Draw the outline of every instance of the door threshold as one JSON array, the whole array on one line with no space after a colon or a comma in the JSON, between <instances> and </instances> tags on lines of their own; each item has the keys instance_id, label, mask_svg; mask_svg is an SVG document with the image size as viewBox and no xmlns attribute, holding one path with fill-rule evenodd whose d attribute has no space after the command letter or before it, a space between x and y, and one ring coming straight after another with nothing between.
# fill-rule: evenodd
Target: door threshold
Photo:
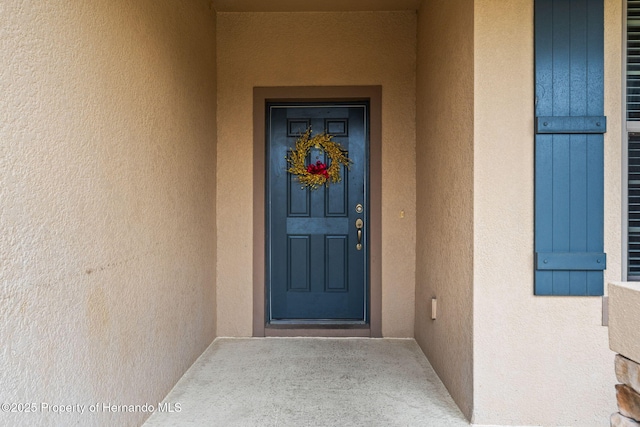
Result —
<instances>
[{"instance_id":1,"label":"door threshold","mask_svg":"<svg viewBox=\"0 0 640 427\"><path fill-rule=\"evenodd\" d=\"M272 321L264 326L268 328L281 329L301 328L304 329L314 328L327 329L368 329L369 325L363 322L350 322L328 321L296 321Z\"/></svg>"},{"instance_id":2,"label":"door threshold","mask_svg":"<svg viewBox=\"0 0 640 427\"><path fill-rule=\"evenodd\" d=\"M330 324L310 323L288 323L270 323L265 325L265 336L268 337L371 337L370 325L361 323L334 323Z\"/></svg>"}]
</instances>

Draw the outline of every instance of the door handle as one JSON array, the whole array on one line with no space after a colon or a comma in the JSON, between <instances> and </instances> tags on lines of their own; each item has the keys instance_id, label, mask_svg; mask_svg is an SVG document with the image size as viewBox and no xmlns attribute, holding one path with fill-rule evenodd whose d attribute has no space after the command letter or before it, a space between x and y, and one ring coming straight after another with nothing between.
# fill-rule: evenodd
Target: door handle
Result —
<instances>
[{"instance_id":1,"label":"door handle","mask_svg":"<svg viewBox=\"0 0 640 427\"><path fill-rule=\"evenodd\" d=\"M362 219L358 218L355 223L357 231L357 241L356 248L358 251L362 250L362 234L363 224L364 224Z\"/></svg>"}]
</instances>

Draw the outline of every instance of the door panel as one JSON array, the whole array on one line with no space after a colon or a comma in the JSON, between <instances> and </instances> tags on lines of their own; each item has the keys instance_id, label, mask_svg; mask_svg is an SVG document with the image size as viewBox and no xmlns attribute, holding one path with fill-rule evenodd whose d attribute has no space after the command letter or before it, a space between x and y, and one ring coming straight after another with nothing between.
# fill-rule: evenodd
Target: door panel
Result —
<instances>
[{"instance_id":1,"label":"door panel","mask_svg":"<svg viewBox=\"0 0 640 427\"><path fill-rule=\"evenodd\" d=\"M268 233L267 240L268 320L273 323L280 321L339 321L364 323L368 321L367 215L368 131L367 125L368 105L364 103L352 104L268 104L267 113L268 170L267 215ZM342 167L341 181L313 190L302 188L296 177L288 173L287 155L299 137L310 126L315 136L326 129L347 151L352 163L349 169ZM321 161L326 163L330 160L322 150L312 149L307 162ZM361 237L362 248L358 249L357 218L364 221ZM364 206L360 213L355 210L357 204Z\"/></svg>"}]
</instances>

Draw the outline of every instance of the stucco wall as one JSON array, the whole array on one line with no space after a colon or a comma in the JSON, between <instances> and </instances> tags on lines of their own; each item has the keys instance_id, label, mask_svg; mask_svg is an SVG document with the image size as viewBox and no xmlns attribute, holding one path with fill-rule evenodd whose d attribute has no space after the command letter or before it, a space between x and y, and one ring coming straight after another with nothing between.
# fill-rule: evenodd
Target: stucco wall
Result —
<instances>
[{"instance_id":1,"label":"stucco wall","mask_svg":"<svg viewBox=\"0 0 640 427\"><path fill-rule=\"evenodd\" d=\"M533 0L484 0L475 2L475 51L474 250L474 419L477 424L608 426L608 417L615 409L614 395L613 354L608 350L607 329L601 325L601 299L596 297L537 297L533 295L533 131L534 100L533 73ZM605 135L605 248L608 258L605 281L620 280L620 175L620 93L621 1L605 0L606 27L605 32L605 113L608 117L608 131Z\"/></svg>"},{"instance_id":2,"label":"stucco wall","mask_svg":"<svg viewBox=\"0 0 640 427\"><path fill-rule=\"evenodd\" d=\"M415 256L415 41L416 12L268 13L228 13L218 12L218 191L217 195L218 249L217 281L218 315L217 331L219 336L249 336L252 332L252 209L253 198L252 155L253 143L252 116L253 86L383 85L382 170L371 173L382 173L383 239L382 286L382 331L384 336L413 337Z\"/></svg>"},{"instance_id":3,"label":"stucco wall","mask_svg":"<svg viewBox=\"0 0 640 427\"><path fill-rule=\"evenodd\" d=\"M97 0L88 2L4 0L0 7L0 243L0 403L37 403L37 414L0 413L1 425L139 425L148 414L141 412L58 415L40 409L40 403L63 405L106 403L117 404L157 404L214 337L215 329L215 18L207 1L143 0Z\"/></svg>"},{"instance_id":4,"label":"stucco wall","mask_svg":"<svg viewBox=\"0 0 640 427\"><path fill-rule=\"evenodd\" d=\"M424 2L418 14L417 123L417 248L415 337L436 371L465 415L471 417L473 389L472 373L473 291L473 113L473 0L433 0ZM431 297L437 297L437 320L431 320Z\"/></svg>"}]
</instances>

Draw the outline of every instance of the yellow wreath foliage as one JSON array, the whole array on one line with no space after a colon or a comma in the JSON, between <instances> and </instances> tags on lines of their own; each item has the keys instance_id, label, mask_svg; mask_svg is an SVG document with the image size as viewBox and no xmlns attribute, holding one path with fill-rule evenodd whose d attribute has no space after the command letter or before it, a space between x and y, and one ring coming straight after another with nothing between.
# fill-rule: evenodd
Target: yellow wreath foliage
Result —
<instances>
[{"instance_id":1,"label":"yellow wreath foliage","mask_svg":"<svg viewBox=\"0 0 640 427\"><path fill-rule=\"evenodd\" d=\"M342 148L340 144L332 140L333 137L325 132L312 137L310 127L296 142L295 149L289 150L289 155L286 159L290 165L288 172L297 176L298 181L302 184L302 188L309 187L312 189L316 189L323 185L329 185L329 183L336 183L341 181L340 170L340 165L350 168L351 161L347 156L348 152ZM307 165L305 165L306 159L312 147L324 151L327 155L330 163L327 168L328 180L323 174L315 174L308 171Z\"/></svg>"}]
</instances>

